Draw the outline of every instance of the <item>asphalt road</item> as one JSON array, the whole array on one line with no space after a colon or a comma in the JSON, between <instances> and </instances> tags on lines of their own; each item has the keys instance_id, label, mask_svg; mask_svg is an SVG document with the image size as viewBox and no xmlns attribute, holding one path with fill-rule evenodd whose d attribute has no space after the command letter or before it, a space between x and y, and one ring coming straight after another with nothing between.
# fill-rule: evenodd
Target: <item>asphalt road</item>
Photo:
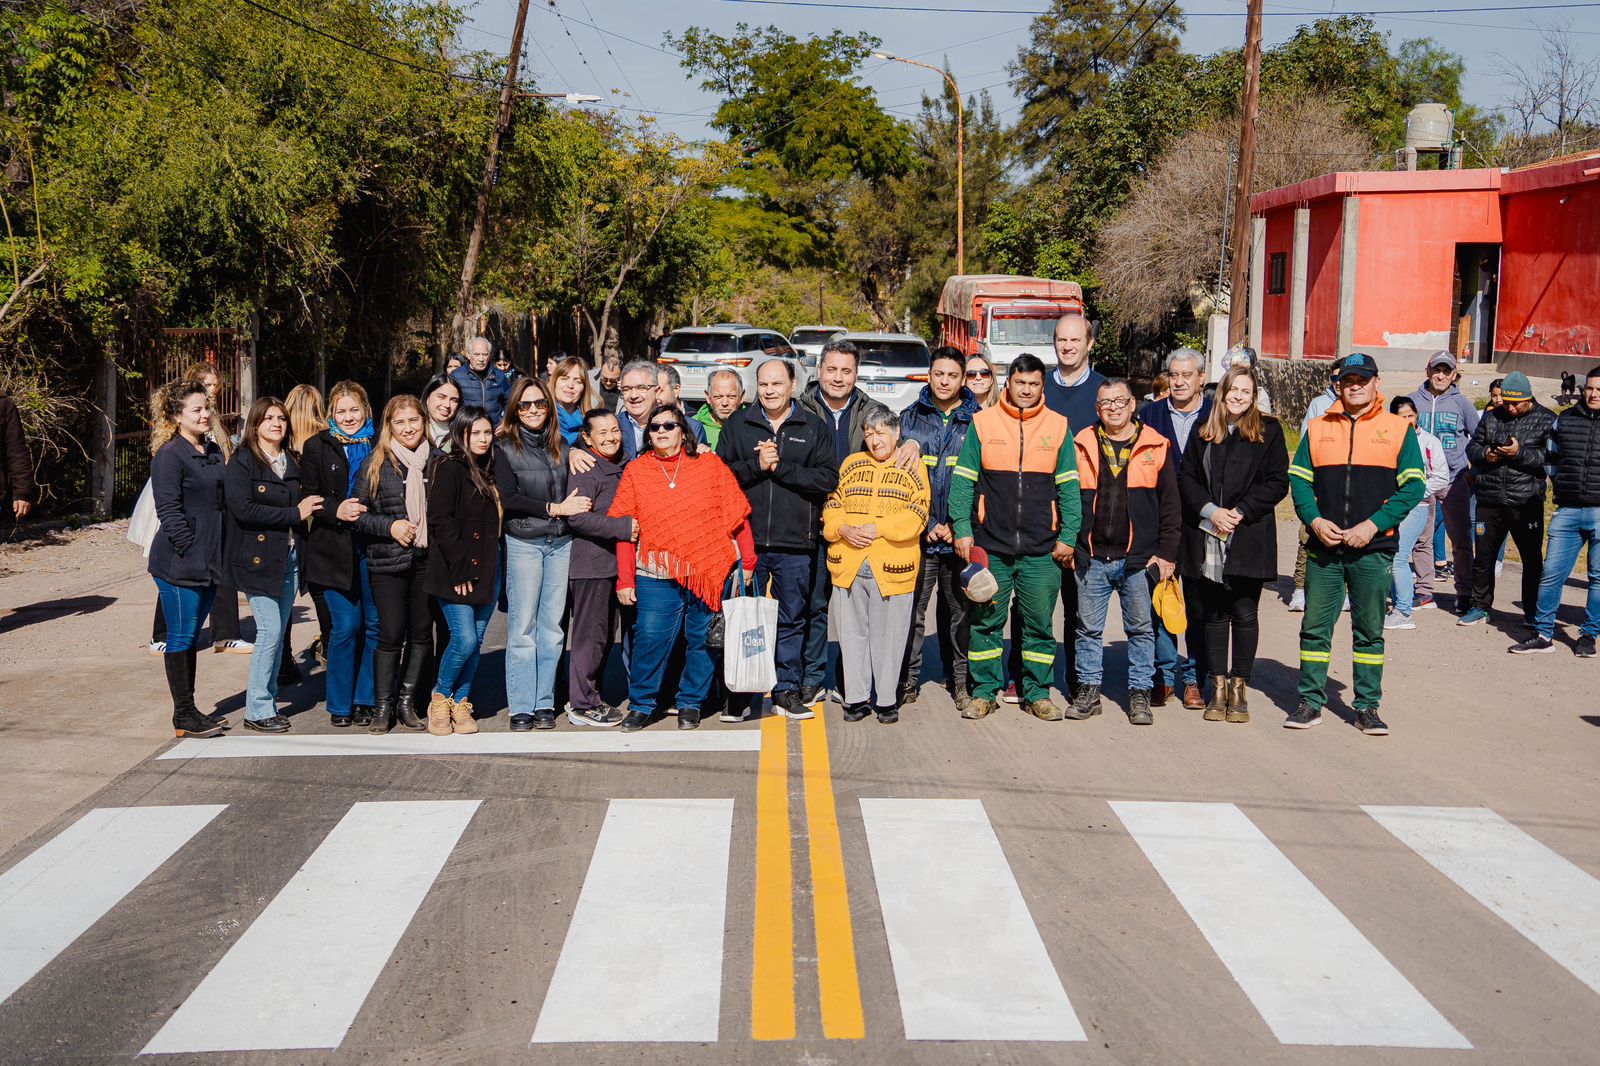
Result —
<instances>
[{"instance_id":1,"label":"asphalt road","mask_svg":"<svg viewBox=\"0 0 1600 1066\"><path fill-rule=\"evenodd\" d=\"M176 1062L1154 1063L1591 1062L1600 1043L1600 719L1592 660L1503 654L1508 637L1430 612L1390 640L1386 738L1363 737L1337 713L1309 733L1279 728L1292 699L1295 619L1269 604L1252 722L1226 726L1169 705L1152 728L1131 727L1113 705L1091 722L1037 723L1012 707L981 723L960 720L936 683L895 727L825 718L676 731L670 719L629 738L564 725L552 734L507 734L503 712L476 739L334 734L320 710L299 716L292 741L249 735L166 745L97 793L50 816L0 859L0 1058L7 1062L114 1062L151 1054ZM1348 634L1341 625L1333 676L1348 680ZM127 671L160 671L129 651Z\"/></svg>"}]
</instances>

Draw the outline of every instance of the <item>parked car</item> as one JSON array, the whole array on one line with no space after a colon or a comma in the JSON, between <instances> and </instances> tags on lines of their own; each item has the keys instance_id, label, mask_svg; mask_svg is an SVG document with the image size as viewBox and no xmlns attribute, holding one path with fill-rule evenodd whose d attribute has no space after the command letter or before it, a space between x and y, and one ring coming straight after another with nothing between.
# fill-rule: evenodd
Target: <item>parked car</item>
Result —
<instances>
[{"instance_id":1,"label":"parked car","mask_svg":"<svg viewBox=\"0 0 1600 1066\"><path fill-rule=\"evenodd\" d=\"M847 328L842 326L818 325L801 325L793 328L788 338L792 347L803 359L805 365L809 368L815 368L822 346L832 337L847 332Z\"/></svg>"},{"instance_id":2,"label":"parked car","mask_svg":"<svg viewBox=\"0 0 1600 1066\"><path fill-rule=\"evenodd\" d=\"M930 348L921 337L913 334L868 332L842 334L837 338L854 344L858 352L858 386L868 395L897 412L903 411L915 401L928 379L930 363Z\"/></svg>"},{"instance_id":3,"label":"parked car","mask_svg":"<svg viewBox=\"0 0 1600 1066\"><path fill-rule=\"evenodd\" d=\"M705 400L709 375L720 369L731 369L740 374L747 402L755 397L756 368L768 358L796 359L798 376L802 384L810 379L785 336L775 331L757 328L745 323L719 323L710 326L688 327L676 330L662 340L657 362L674 366L682 380L681 399L697 404Z\"/></svg>"}]
</instances>

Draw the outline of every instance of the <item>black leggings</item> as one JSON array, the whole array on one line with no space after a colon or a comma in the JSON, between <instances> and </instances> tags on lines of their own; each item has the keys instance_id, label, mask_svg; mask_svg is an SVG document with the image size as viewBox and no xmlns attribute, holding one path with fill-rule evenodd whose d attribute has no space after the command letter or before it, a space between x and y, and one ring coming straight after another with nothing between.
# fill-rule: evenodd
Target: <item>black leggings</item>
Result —
<instances>
[{"instance_id":1,"label":"black leggings","mask_svg":"<svg viewBox=\"0 0 1600 1066\"><path fill-rule=\"evenodd\" d=\"M426 663L431 660L433 619L431 599L425 588L426 566L419 565L399 574L384 574L368 571L371 590L378 617L378 638L374 664L385 676L374 677L376 697L382 700L395 694L414 695ZM402 652L405 656L405 667L401 669Z\"/></svg>"},{"instance_id":2,"label":"black leggings","mask_svg":"<svg viewBox=\"0 0 1600 1066\"><path fill-rule=\"evenodd\" d=\"M1229 577L1223 585L1202 578L1198 581L1205 624L1205 645L1208 668L1215 673L1228 661L1230 630L1232 637L1231 676L1248 680L1252 672L1259 640L1258 603L1264 583L1261 579Z\"/></svg>"}]
</instances>

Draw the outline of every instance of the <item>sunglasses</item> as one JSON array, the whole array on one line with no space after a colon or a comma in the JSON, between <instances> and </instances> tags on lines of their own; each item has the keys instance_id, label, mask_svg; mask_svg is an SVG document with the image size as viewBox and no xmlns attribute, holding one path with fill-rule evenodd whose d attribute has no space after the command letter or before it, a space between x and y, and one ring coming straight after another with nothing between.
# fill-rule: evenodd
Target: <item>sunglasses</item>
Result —
<instances>
[{"instance_id":1,"label":"sunglasses","mask_svg":"<svg viewBox=\"0 0 1600 1066\"><path fill-rule=\"evenodd\" d=\"M549 406L549 402L542 398L537 399L519 401L518 408L521 411L548 410Z\"/></svg>"},{"instance_id":2,"label":"sunglasses","mask_svg":"<svg viewBox=\"0 0 1600 1066\"><path fill-rule=\"evenodd\" d=\"M676 420L671 420L659 422L651 421L647 427L650 433L662 433L682 429L682 424Z\"/></svg>"},{"instance_id":3,"label":"sunglasses","mask_svg":"<svg viewBox=\"0 0 1600 1066\"><path fill-rule=\"evenodd\" d=\"M985 369L971 370L966 371L966 379L975 379L988 378L993 376L992 371Z\"/></svg>"}]
</instances>

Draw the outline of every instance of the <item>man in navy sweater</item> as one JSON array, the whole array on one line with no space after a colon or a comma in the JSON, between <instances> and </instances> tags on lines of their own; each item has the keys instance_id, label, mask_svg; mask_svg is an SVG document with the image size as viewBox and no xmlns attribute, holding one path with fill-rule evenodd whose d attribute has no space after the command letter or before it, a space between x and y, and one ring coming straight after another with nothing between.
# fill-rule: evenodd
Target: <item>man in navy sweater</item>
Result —
<instances>
[{"instance_id":1,"label":"man in navy sweater","mask_svg":"<svg viewBox=\"0 0 1600 1066\"><path fill-rule=\"evenodd\" d=\"M1047 408L1065 416L1074 435L1095 424L1097 417L1096 404L1099 387L1106 382L1105 376L1089 367L1089 357L1094 345L1093 331L1088 320L1081 315L1073 314L1058 319L1054 336L1054 347L1058 366L1046 375L1044 401Z\"/></svg>"}]
</instances>

